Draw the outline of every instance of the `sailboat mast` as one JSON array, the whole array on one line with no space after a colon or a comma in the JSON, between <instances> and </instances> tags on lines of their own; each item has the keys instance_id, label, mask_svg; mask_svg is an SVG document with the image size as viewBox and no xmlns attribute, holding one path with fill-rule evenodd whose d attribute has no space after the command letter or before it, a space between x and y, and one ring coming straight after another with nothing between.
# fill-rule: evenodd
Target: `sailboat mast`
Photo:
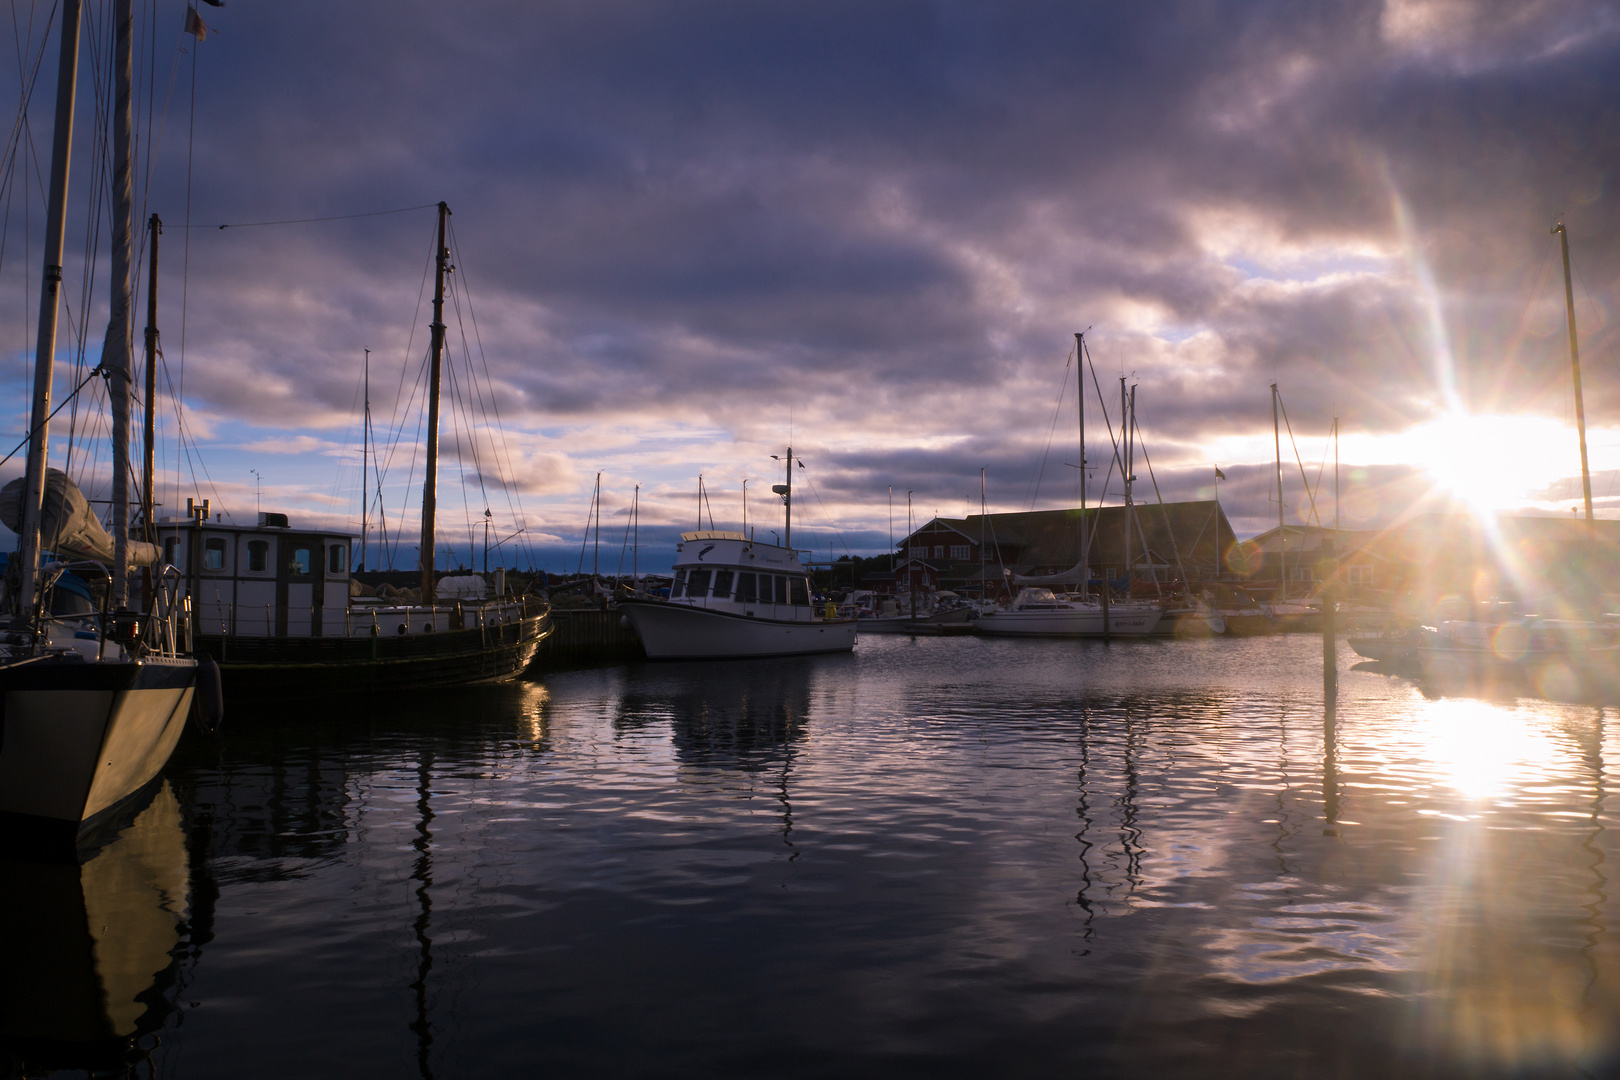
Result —
<instances>
[{"instance_id":1,"label":"sailboat mast","mask_svg":"<svg viewBox=\"0 0 1620 1080\"><path fill-rule=\"evenodd\" d=\"M128 550L132 365L131 354L131 289L133 186L131 162L132 119L133 20L130 0L115 0L113 195L110 309L108 330L104 340L102 365L107 374L110 409L112 414L112 530L114 546L111 587L113 603L120 608L128 604Z\"/></svg>"},{"instance_id":2,"label":"sailboat mast","mask_svg":"<svg viewBox=\"0 0 1620 1080\"><path fill-rule=\"evenodd\" d=\"M1282 476L1280 452L1279 403L1279 393L1277 384L1273 383L1270 387L1272 395L1278 512L1279 570L1279 599L1286 600L1286 549L1285 542Z\"/></svg>"},{"instance_id":3,"label":"sailboat mast","mask_svg":"<svg viewBox=\"0 0 1620 1080\"><path fill-rule=\"evenodd\" d=\"M788 550L792 551L791 532L791 484L793 472L793 452L791 446L788 446L785 460L786 476L784 501L785 511L785 546Z\"/></svg>"},{"instance_id":4,"label":"sailboat mast","mask_svg":"<svg viewBox=\"0 0 1620 1080\"><path fill-rule=\"evenodd\" d=\"M1588 459L1581 374L1576 321L1573 299L1567 231L1563 222L1559 221L1552 230L1560 239L1566 299L1567 331L1572 370L1577 426L1578 432L1585 517L1590 532L1593 528L1594 517Z\"/></svg>"},{"instance_id":5,"label":"sailboat mast","mask_svg":"<svg viewBox=\"0 0 1620 1080\"><path fill-rule=\"evenodd\" d=\"M156 391L157 321L157 295L159 240L162 222L155 212L149 219L150 249L148 259L147 316L144 334L145 343L144 434L142 481L141 492L145 525L145 540L155 542L154 470L156 413L155 408Z\"/></svg>"},{"instance_id":6,"label":"sailboat mast","mask_svg":"<svg viewBox=\"0 0 1620 1080\"><path fill-rule=\"evenodd\" d=\"M366 571L366 549L368 538L369 476L369 441L370 421L369 386L369 347L364 352L364 392L362 470L361 482L362 510L361 546L359 564L360 571Z\"/></svg>"},{"instance_id":7,"label":"sailboat mast","mask_svg":"<svg viewBox=\"0 0 1620 1080\"><path fill-rule=\"evenodd\" d=\"M435 559L434 542L439 432L439 415L442 369L442 358L446 328L443 319L445 277L449 269L446 229L449 213L448 204L442 201L438 205L438 218L435 287L431 328L431 349L426 472L423 491L420 568L422 577L421 596L423 604L432 604L436 597L434 570Z\"/></svg>"},{"instance_id":8,"label":"sailboat mast","mask_svg":"<svg viewBox=\"0 0 1620 1080\"><path fill-rule=\"evenodd\" d=\"M1084 374L1083 367L1084 359L1083 332L1075 333L1076 344L1077 401L1080 481L1080 506L1082 513L1082 527L1087 504L1087 487L1085 443Z\"/></svg>"},{"instance_id":9,"label":"sailboat mast","mask_svg":"<svg viewBox=\"0 0 1620 1080\"><path fill-rule=\"evenodd\" d=\"M1134 478L1132 472L1132 459L1129 428L1129 406L1126 385L1126 378L1123 374L1120 378L1121 424L1120 442L1123 452L1121 463L1125 512L1122 519L1124 545L1123 550L1125 579L1129 590L1132 578L1131 567L1131 536L1130 525L1133 514L1132 482Z\"/></svg>"},{"instance_id":10,"label":"sailboat mast","mask_svg":"<svg viewBox=\"0 0 1620 1080\"><path fill-rule=\"evenodd\" d=\"M51 404L65 234L65 211L75 98L81 10L81 0L63 0L55 125L47 208L46 243L40 305L34 381L19 552L21 576L17 602L18 625L25 625L32 609L40 559L40 524L48 446L48 420Z\"/></svg>"}]
</instances>

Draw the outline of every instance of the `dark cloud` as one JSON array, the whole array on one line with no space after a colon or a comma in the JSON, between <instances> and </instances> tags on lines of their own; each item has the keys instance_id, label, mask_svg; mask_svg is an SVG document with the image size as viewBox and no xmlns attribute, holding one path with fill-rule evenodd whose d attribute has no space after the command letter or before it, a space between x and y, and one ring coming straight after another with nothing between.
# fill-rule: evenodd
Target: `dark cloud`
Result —
<instances>
[{"instance_id":1,"label":"dark cloud","mask_svg":"<svg viewBox=\"0 0 1620 1080\"><path fill-rule=\"evenodd\" d=\"M363 347L408 397L427 338L419 297L431 244L431 212L285 227L181 231L188 151L194 223L247 222L451 202L462 293L450 333L461 363L487 364L509 421L522 428L642 427L655 415L756 442L779 442L789 406L828 451L824 495L870 506L890 480L960 501L976 488L979 466L1028 489L1072 331L1090 325L1103 380L1133 371L1169 479L1201 469L1214 440L1263 430L1274 379L1305 428L1395 433L1448 407L1567 414L1568 381L1552 220L1570 222L1587 355L1607 358L1620 343L1620 272L1613 190L1620 153L1620 23L1607 3L1390 0L1384 3L1185 3L1148 11L1105 5L651 3L234 5L213 15L220 33L197 47L196 136L188 131L191 58L160 33L158 83L179 63L149 201L167 220L163 322L168 356L178 360L178 268L186 262L186 394L218 422L333 429L349 422ZM1587 411L1597 425L1620 413L1620 375L1596 359L1587 372ZM544 475L588 477L583 451L571 471L552 460ZM157 21L177 26L182 5L165 2Z\"/></svg>"}]
</instances>

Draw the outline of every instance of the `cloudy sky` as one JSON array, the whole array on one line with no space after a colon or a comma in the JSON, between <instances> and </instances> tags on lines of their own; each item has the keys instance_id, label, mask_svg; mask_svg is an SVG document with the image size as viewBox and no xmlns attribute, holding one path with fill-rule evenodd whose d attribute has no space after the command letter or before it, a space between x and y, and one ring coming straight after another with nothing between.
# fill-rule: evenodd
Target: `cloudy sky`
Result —
<instances>
[{"instance_id":1,"label":"cloudy sky","mask_svg":"<svg viewBox=\"0 0 1620 1080\"><path fill-rule=\"evenodd\" d=\"M1555 220L1568 222L1597 510L1620 517L1620 214L1620 8L1613 3L1435 0L1301 4L635 3L263 3L201 8L208 40L183 35L184 3L138 0L142 211L163 216L160 298L165 384L182 397L191 446L182 455L166 395L162 502L205 496L242 521L260 504L312 525L359 526L359 390L368 347L388 525L414 529L420 372L426 349L435 202L450 204L454 259L440 543L465 563L483 509L553 570L576 565L596 473L603 483L601 563L614 570L635 485L641 484L642 566L668 564L671 529L695 525L701 472L717 527L740 526L747 478L751 526L780 529L778 453L798 455L795 541L820 556L886 547L892 487L897 520L978 509L981 468L993 510L1072 505L1076 497L1073 333L1082 329L1115 426L1121 374L1136 386L1138 426L1164 498L1209 497L1218 464L1221 499L1243 534L1275 522L1271 389L1277 382L1319 515L1332 521L1330 424L1339 417L1342 509L1346 525L1461 504L1565 513L1579 501L1579 467ZM23 437L57 50L50 0L16 0L1 92L11 113L43 52L7 180L0 302L6 449ZM88 0L59 387L70 387L81 325L95 363L105 318L106 253L84 285L93 214L105 222L105 161L95 155L96 61L107 53L108 0ZM1086 369L1091 494L1119 499L1099 398ZM87 395L71 463L104 497L107 478ZM1297 521L1311 510L1286 430L1286 514ZM415 565L408 534L392 558Z\"/></svg>"}]
</instances>

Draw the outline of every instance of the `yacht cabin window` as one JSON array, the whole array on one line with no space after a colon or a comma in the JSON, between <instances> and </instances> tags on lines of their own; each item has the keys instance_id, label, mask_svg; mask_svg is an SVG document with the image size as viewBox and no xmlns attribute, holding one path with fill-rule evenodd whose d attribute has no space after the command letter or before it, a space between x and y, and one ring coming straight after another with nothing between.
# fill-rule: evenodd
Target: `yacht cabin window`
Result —
<instances>
[{"instance_id":1,"label":"yacht cabin window","mask_svg":"<svg viewBox=\"0 0 1620 1080\"><path fill-rule=\"evenodd\" d=\"M676 572L672 583L670 595L671 599L677 599L683 596L687 571L683 569Z\"/></svg>"},{"instance_id":2,"label":"yacht cabin window","mask_svg":"<svg viewBox=\"0 0 1620 1080\"><path fill-rule=\"evenodd\" d=\"M796 606L808 606L809 602L807 587L807 579L796 577L787 580L790 587L790 603Z\"/></svg>"},{"instance_id":3,"label":"yacht cabin window","mask_svg":"<svg viewBox=\"0 0 1620 1080\"><path fill-rule=\"evenodd\" d=\"M170 536L165 538L164 545L164 563L171 565L177 565L177 559L179 548L179 536Z\"/></svg>"},{"instance_id":4,"label":"yacht cabin window","mask_svg":"<svg viewBox=\"0 0 1620 1080\"><path fill-rule=\"evenodd\" d=\"M328 547L328 572L332 574L341 574L346 570L345 545L339 544L333 544Z\"/></svg>"},{"instance_id":5,"label":"yacht cabin window","mask_svg":"<svg viewBox=\"0 0 1620 1080\"><path fill-rule=\"evenodd\" d=\"M780 576L775 576L774 581L774 599L777 604L788 604L787 583L787 578Z\"/></svg>"},{"instance_id":6,"label":"yacht cabin window","mask_svg":"<svg viewBox=\"0 0 1620 1080\"><path fill-rule=\"evenodd\" d=\"M288 571L293 576L309 576L313 561L311 549L305 545L297 545L292 551L288 565Z\"/></svg>"},{"instance_id":7,"label":"yacht cabin window","mask_svg":"<svg viewBox=\"0 0 1620 1080\"><path fill-rule=\"evenodd\" d=\"M247 543L248 553L248 572L266 572L268 565L268 556L269 542L264 540L252 540Z\"/></svg>"},{"instance_id":8,"label":"yacht cabin window","mask_svg":"<svg viewBox=\"0 0 1620 1080\"><path fill-rule=\"evenodd\" d=\"M691 571L688 578L687 597L696 599L706 597L708 593L710 571L706 569Z\"/></svg>"},{"instance_id":9,"label":"yacht cabin window","mask_svg":"<svg viewBox=\"0 0 1620 1080\"><path fill-rule=\"evenodd\" d=\"M226 541L224 537L210 537L205 539L202 569L214 571L223 569L225 565Z\"/></svg>"},{"instance_id":10,"label":"yacht cabin window","mask_svg":"<svg viewBox=\"0 0 1620 1080\"><path fill-rule=\"evenodd\" d=\"M734 572L730 570L715 570L714 579L712 593L713 598L723 599L731 597Z\"/></svg>"},{"instance_id":11,"label":"yacht cabin window","mask_svg":"<svg viewBox=\"0 0 1620 1080\"><path fill-rule=\"evenodd\" d=\"M754 603L757 599L755 574L745 572L737 575L736 599L741 602L748 603Z\"/></svg>"}]
</instances>

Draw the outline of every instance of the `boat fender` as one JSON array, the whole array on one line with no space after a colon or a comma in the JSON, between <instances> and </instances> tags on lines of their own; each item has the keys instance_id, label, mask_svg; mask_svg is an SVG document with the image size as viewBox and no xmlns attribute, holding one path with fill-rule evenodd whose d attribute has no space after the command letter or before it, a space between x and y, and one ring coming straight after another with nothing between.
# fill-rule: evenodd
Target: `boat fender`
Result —
<instances>
[{"instance_id":1,"label":"boat fender","mask_svg":"<svg viewBox=\"0 0 1620 1080\"><path fill-rule=\"evenodd\" d=\"M631 624L627 616L621 615L619 622L622 629L631 629Z\"/></svg>"},{"instance_id":2,"label":"boat fender","mask_svg":"<svg viewBox=\"0 0 1620 1080\"><path fill-rule=\"evenodd\" d=\"M192 700L190 720L203 732L211 733L217 730L222 720L224 707L221 674L217 662L210 657L202 657L198 659L195 688Z\"/></svg>"}]
</instances>

